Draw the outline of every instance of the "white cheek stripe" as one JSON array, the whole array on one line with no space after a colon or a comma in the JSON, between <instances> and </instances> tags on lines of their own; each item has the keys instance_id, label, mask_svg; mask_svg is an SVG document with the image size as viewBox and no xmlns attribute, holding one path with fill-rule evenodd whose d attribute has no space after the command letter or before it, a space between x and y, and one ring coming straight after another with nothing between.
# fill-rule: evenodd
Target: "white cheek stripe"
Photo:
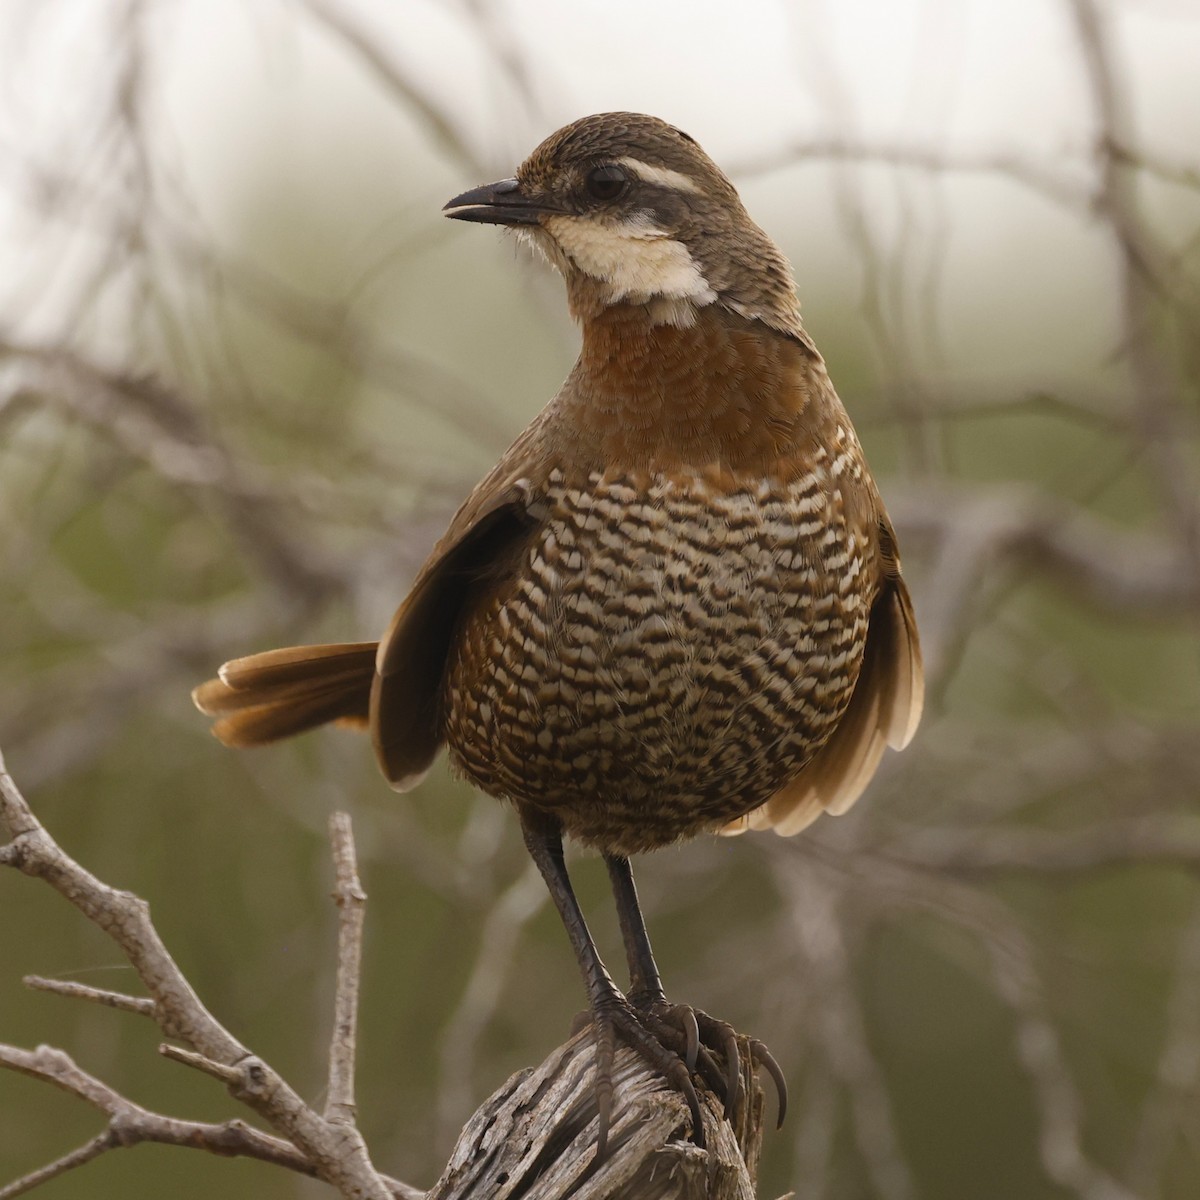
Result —
<instances>
[{"instance_id":1,"label":"white cheek stripe","mask_svg":"<svg viewBox=\"0 0 1200 1200\"><path fill-rule=\"evenodd\" d=\"M701 189L691 177L675 170L646 163L633 157L624 157L616 160L615 164L624 168L644 182L687 193L699 194Z\"/></svg>"},{"instance_id":2,"label":"white cheek stripe","mask_svg":"<svg viewBox=\"0 0 1200 1200\"><path fill-rule=\"evenodd\" d=\"M544 227L580 271L607 285L611 304L625 300L642 303L658 299L688 302L699 307L712 303L718 298L685 245L635 218L627 222L604 226L593 219L555 214L544 218Z\"/></svg>"}]
</instances>

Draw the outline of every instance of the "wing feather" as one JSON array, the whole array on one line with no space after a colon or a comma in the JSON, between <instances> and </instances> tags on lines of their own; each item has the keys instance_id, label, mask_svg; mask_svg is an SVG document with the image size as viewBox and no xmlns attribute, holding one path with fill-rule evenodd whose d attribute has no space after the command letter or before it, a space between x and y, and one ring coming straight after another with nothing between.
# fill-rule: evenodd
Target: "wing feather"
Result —
<instances>
[{"instance_id":1,"label":"wing feather","mask_svg":"<svg viewBox=\"0 0 1200 1200\"><path fill-rule=\"evenodd\" d=\"M836 816L845 813L861 795L876 772L887 745L902 749L911 739L920 720L924 696L923 673L918 635L907 588L898 574L889 579L872 612L862 667L851 701L830 739L791 782L755 811L720 829L721 834L734 835L750 829L771 829L786 837L800 832L825 811Z\"/></svg>"},{"instance_id":2,"label":"wing feather","mask_svg":"<svg viewBox=\"0 0 1200 1200\"><path fill-rule=\"evenodd\" d=\"M506 490L455 539L457 521L422 570L379 645L370 703L370 729L381 771L396 790L405 791L417 785L432 764L443 742L442 684L453 638L473 597L504 574L532 525L522 488Z\"/></svg>"}]
</instances>

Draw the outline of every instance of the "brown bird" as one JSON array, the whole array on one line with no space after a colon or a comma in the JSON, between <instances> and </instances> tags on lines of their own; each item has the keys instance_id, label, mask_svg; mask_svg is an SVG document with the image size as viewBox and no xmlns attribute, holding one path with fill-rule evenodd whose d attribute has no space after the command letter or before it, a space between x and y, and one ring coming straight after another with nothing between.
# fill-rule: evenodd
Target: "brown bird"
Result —
<instances>
[{"instance_id":1,"label":"brown bird","mask_svg":"<svg viewBox=\"0 0 1200 1200\"><path fill-rule=\"evenodd\" d=\"M287 648L231 661L193 694L221 740L232 747L264 744L334 721L369 726L383 775L400 792L417 786L444 744L458 773L515 808L527 844L558 908L583 973L598 1044L599 1152L602 1156L612 1104L612 1057L619 1039L660 1069L689 1099L696 1142L704 1143L691 1069L694 1065L735 1104L739 1063L730 1026L666 1001L637 899L628 856L696 835L759 829L794 835L821 814L846 812L873 776L886 743L900 749L912 738L924 699L919 642L893 531L849 418L801 321L789 263L745 210L731 182L690 136L651 116L611 112L578 120L545 139L509 179L467 191L445 206L450 218L506 226L543 253L564 277L570 311L583 328L581 353L565 384L460 508L380 642ZM564 833L603 853L611 878L632 978L623 995L603 965L571 888L561 849ZM779 1070L759 1042L754 1056L772 1071L784 1097Z\"/></svg>"}]
</instances>

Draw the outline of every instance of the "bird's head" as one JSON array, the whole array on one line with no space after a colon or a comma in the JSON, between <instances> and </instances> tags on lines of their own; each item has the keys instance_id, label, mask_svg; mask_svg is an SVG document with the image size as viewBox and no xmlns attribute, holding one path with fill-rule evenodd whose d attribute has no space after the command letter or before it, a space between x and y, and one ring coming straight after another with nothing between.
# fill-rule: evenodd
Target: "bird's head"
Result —
<instances>
[{"instance_id":1,"label":"bird's head","mask_svg":"<svg viewBox=\"0 0 1200 1200\"><path fill-rule=\"evenodd\" d=\"M802 336L790 267L779 249L748 216L732 183L691 137L656 117L631 113L605 113L582 118L551 135L531 153L512 178L476 188L452 199L444 209L450 218L508 226L538 247L565 276L572 309L582 320L611 305L643 306L651 323L691 326L700 310L715 304L785 333Z\"/></svg>"}]
</instances>

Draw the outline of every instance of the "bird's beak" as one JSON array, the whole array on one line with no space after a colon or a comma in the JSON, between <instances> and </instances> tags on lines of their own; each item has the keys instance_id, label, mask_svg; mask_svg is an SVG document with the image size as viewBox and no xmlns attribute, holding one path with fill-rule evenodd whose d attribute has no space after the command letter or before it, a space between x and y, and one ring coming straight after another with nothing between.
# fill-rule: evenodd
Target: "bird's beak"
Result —
<instances>
[{"instance_id":1,"label":"bird's beak","mask_svg":"<svg viewBox=\"0 0 1200 1200\"><path fill-rule=\"evenodd\" d=\"M446 216L454 219L511 226L537 224L540 214L553 210L541 199L534 199L522 193L517 178L509 178L473 189L451 199L442 209Z\"/></svg>"}]
</instances>

